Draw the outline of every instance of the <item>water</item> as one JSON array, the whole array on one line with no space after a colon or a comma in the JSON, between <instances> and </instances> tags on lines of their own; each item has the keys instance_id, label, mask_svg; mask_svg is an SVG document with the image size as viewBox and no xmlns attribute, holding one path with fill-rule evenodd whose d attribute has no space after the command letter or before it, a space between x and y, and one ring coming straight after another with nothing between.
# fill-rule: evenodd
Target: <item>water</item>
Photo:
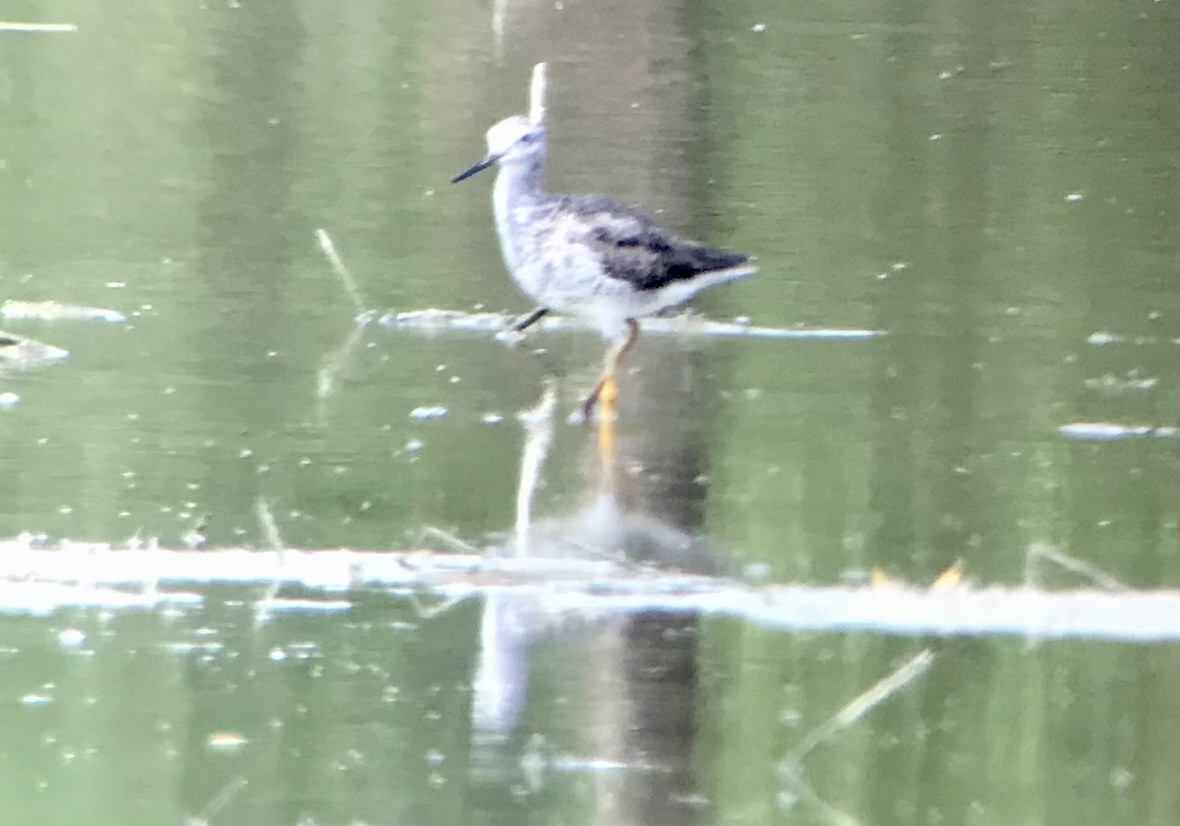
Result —
<instances>
[{"instance_id":1,"label":"water","mask_svg":"<svg viewBox=\"0 0 1180 826\"><path fill-rule=\"evenodd\" d=\"M284 544L300 548L448 549L429 525L480 548L513 526L523 433L513 417L555 383L559 421L598 374L603 344L593 333L542 329L514 348L490 334L355 325L356 307L317 242L324 228L355 278L365 309L528 311L499 262L486 183L446 184L479 150L486 125L526 107L530 66L550 61L550 186L635 200L675 231L758 255L759 275L702 297L702 312L759 326L884 330L881 338L830 340L644 335L621 385L617 501L655 550L686 539L695 564L758 582L856 583L876 565L896 580L925 584L958 558L978 585L1025 583L1032 547L1049 547L1133 588L1177 588L1180 439L1156 436L1178 426L1179 16L1173 2L1074 7L978 4L822 7L753 3L444 3L205 3L111 15L90 3L16 4L6 19L77 24L77 32L0 34L0 298L109 308L128 321L3 319L2 329L70 351L67 363L0 374L0 391L20 398L0 410L0 534L123 543L133 536L173 548L202 525L209 547L267 546L264 501ZM437 594L350 590L348 611L257 613L264 585L203 587L201 604L133 613L65 608L47 617L0 616L0 807L14 822L112 824L547 823L1176 823L1180 669L1175 645L785 630L693 611L558 615L493 589L449 605ZM558 424L533 509L574 543L603 522L594 434ZM927 647L936 655L924 674L789 764L788 756L863 692ZM1036 581L1055 587L1090 586L1091 578L1042 559ZM283 588L279 597L324 599L324 593Z\"/></svg>"}]
</instances>

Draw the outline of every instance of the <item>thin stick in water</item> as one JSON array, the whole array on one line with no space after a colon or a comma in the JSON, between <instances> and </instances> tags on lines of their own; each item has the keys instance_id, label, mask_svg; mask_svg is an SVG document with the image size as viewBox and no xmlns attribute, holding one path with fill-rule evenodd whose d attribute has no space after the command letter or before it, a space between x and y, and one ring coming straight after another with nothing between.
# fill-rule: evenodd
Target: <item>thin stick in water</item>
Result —
<instances>
[{"instance_id":1,"label":"thin stick in water","mask_svg":"<svg viewBox=\"0 0 1180 826\"><path fill-rule=\"evenodd\" d=\"M924 649L854 699L838 712L814 729L793 749L789 752L780 765L780 769L790 776L804 758L817 747L827 741L839 731L853 724L878 705L890 698L925 673L933 662L935 655L930 649Z\"/></svg>"},{"instance_id":2,"label":"thin stick in water","mask_svg":"<svg viewBox=\"0 0 1180 826\"><path fill-rule=\"evenodd\" d=\"M553 436L556 393L552 383L546 385L541 401L534 409L517 414L525 430L525 445L522 453L516 503L516 519L515 526L517 553L523 555L527 550L527 539L531 524L531 503L541 478L541 470L547 456Z\"/></svg>"},{"instance_id":3,"label":"thin stick in water","mask_svg":"<svg viewBox=\"0 0 1180 826\"><path fill-rule=\"evenodd\" d=\"M529 120L534 124L543 124L545 120L546 72L547 63L542 62L536 64L533 69L530 88L530 97Z\"/></svg>"},{"instance_id":4,"label":"thin stick in water","mask_svg":"<svg viewBox=\"0 0 1180 826\"><path fill-rule=\"evenodd\" d=\"M190 820L188 823L205 825L243 788L250 782L244 776L240 775L232 780L208 803L197 817Z\"/></svg>"},{"instance_id":5,"label":"thin stick in water","mask_svg":"<svg viewBox=\"0 0 1180 826\"><path fill-rule=\"evenodd\" d=\"M861 821L849 814L837 808L821 797L804 777L800 771L789 776L785 780L784 785L797 799L810 805L818 811L827 821L835 826L861 826Z\"/></svg>"},{"instance_id":6,"label":"thin stick in water","mask_svg":"<svg viewBox=\"0 0 1180 826\"><path fill-rule=\"evenodd\" d=\"M1127 590L1129 586L1092 563L1081 560L1045 545L1035 544L1029 548L1028 553L1030 557L1043 558L1065 569L1088 579L1095 584L1104 589L1114 591Z\"/></svg>"},{"instance_id":7,"label":"thin stick in water","mask_svg":"<svg viewBox=\"0 0 1180 826\"><path fill-rule=\"evenodd\" d=\"M280 565L284 565L286 559L285 546L280 535L276 522L266 501L260 497L255 501L255 511L265 540L272 550L278 551ZM281 579L277 579L268 585L261 600L261 604L269 603L275 599L281 585ZM255 621L260 624L266 620L268 615L257 607L256 603Z\"/></svg>"},{"instance_id":8,"label":"thin stick in water","mask_svg":"<svg viewBox=\"0 0 1180 826\"><path fill-rule=\"evenodd\" d=\"M276 522L265 500L259 497L255 504L255 512L267 544L272 550L281 551L285 546L280 535Z\"/></svg>"},{"instance_id":9,"label":"thin stick in water","mask_svg":"<svg viewBox=\"0 0 1180 826\"><path fill-rule=\"evenodd\" d=\"M340 377L352 354L363 335L365 328L365 324L356 324L349 332L339 347L327 356L317 375L316 397L321 402L333 396L338 388ZM321 418L324 410L319 410Z\"/></svg>"},{"instance_id":10,"label":"thin stick in water","mask_svg":"<svg viewBox=\"0 0 1180 826\"><path fill-rule=\"evenodd\" d=\"M329 263L342 282L359 315L363 314L366 309L359 290L352 275L336 251L333 241L324 229L318 228L316 233L319 244Z\"/></svg>"},{"instance_id":11,"label":"thin stick in water","mask_svg":"<svg viewBox=\"0 0 1180 826\"><path fill-rule=\"evenodd\" d=\"M421 531L422 539L432 538L441 540L455 550L465 553L469 553L473 554L479 551L478 547L462 539L453 533L445 530L437 526L427 525Z\"/></svg>"}]
</instances>

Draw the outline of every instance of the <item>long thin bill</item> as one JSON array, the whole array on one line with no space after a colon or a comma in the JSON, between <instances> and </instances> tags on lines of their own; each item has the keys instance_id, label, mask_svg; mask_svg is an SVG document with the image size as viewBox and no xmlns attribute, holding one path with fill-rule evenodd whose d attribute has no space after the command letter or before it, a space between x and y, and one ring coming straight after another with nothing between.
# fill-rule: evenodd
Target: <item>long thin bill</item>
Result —
<instances>
[{"instance_id":1,"label":"long thin bill","mask_svg":"<svg viewBox=\"0 0 1180 826\"><path fill-rule=\"evenodd\" d=\"M470 177L495 163L498 158L498 155L489 155L480 161L451 179L452 184L460 182Z\"/></svg>"}]
</instances>

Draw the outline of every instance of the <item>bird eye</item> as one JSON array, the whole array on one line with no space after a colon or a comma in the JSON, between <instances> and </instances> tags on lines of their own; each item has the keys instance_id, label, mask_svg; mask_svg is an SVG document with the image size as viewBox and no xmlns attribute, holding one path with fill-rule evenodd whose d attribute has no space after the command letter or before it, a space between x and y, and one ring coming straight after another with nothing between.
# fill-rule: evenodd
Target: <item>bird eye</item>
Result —
<instances>
[{"instance_id":1,"label":"bird eye","mask_svg":"<svg viewBox=\"0 0 1180 826\"><path fill-rule=\"evenodd\" d=\"M525 143L531 142L534 138L534 133L526 133L521 137L521 141Z\"/></svg>"}]
</instances>

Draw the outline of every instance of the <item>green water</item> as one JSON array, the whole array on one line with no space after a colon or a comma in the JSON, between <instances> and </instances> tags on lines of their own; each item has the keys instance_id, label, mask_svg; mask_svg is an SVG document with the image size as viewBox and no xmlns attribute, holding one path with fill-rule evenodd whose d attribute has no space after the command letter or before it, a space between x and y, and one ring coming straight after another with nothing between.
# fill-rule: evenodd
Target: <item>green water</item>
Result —
<instances>
[{"instance_id":1,"label":"green water","mask_svg":"<svg viewBox=\"0 0 1180 826\"><path fill-rule=\"evenodd\" d=\"M3 329L71 350L67 364L0 377L20 402L0 411L0 538L22 533L120 543L137 534L173 547L207 513L210 546L265 544L254 503L267 501L284 542L297 547L408 548L432 525L477 544L511 528L522 435L513 418L555 380L562 418L594 379L603 344L591 334L538 332L516 349L478 333L428 335L371 325L345 350L357 310L320 249L316 229L329 232L369 308L529 310L503 272L490 221L489 175L452 188L446 180L482 155L485 127L524 107L531 64L550 60L551 186L636 200L679 231L759 256L760 274L707 295L698 307L715 319L884 330L874 341L761 341L645 336L622 386L619 450L623 502L717 548L718 567L825 585L879 566L897 578L926 583L958 558L978 584L1023 582L1030 545L1049 545L1137 588L1180 585L1180 439L1067 440L1057 428L1082 421L1173 428L1180 418L1180 14L1174 4L828 4L420 1L286 4L242 1L109 8L95 3L9 4L6 20L76 23L76 33L0 33L0 298L110 307L129 323L0 321ZM259 590L209 589L201 609L111 615L75 609L43 618L0 616L0 807L5 822L57 824L341 824L572 823L1175 824L1180 816L1180 652L1174 647L988 639L922 641L862 634L789 634L718 619L653 614L559 623L507 618L528 632L506 661L521 690L490 724L480 713L481 634L503 617L473 599L435 613L395 595L357 593L347 613L254 616ZM938 653L927 675L806 755L802 789L778 765L816 727L926 644ZM596 491L594 440L583 428L558 427L536 508L543 518L575 513ZM1085 585L1073 573L1049 569L1049 585ZM445 406L442 419L411 419L415 407Z\"/></svg>"}]
</instances>

